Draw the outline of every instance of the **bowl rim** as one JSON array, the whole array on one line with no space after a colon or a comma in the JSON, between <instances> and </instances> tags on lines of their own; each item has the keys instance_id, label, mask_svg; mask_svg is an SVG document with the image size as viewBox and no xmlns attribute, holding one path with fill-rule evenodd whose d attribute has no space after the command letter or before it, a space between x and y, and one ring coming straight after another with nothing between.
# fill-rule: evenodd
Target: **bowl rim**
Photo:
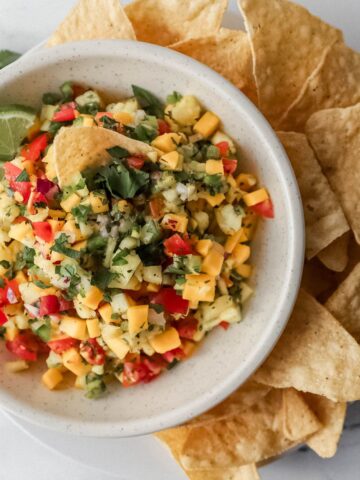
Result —
<instances>
[{"instance_id":1,"label":"bowl rim","mask_svg":"<svg viewBox=\"0 0 360 480\"><path fill-rule=\"evenodd\" d=\"M256 345L256 350L246 365L230 376L205 396L195 398L191 403L187 403L174 410L169 410L147 419L145 426L143 420L132 420L124 424L120 424L116 432L110 423L71 419L72 432L81 435L103 437L126 437L142 435L169 428L183 423L211 408L222 401L249 378L264 361L270 353L281 335L287 323L296 300L301 280L305 249L305 229L302 203L295 175L284 148L273 129L258 108L239 90L227 80L212 69L189 57L167 48L138 41L120 40L91 40L68 43L50 48L43 48L43 43L0 72L0 87L22 74L55 61L63 62L79 55L89 58L100 54L107 56L129 54L135 58L145 56L158 63L167 64L186 71L190 67L201 77L203 82L214 85L228 95L254 124L265 139L277 165L279 179L283 183L286 194L286 201L290 208L288 240L290 245L287 261L288 281L284 281L283 292L279 297L282 301L277 311L277 316L271 320L274 327L263 341ZM37 425L66 433L69 429L69 420L58 414L40 411L0 388L0 407L21 418Z\"/></svg>"}]
</instances>

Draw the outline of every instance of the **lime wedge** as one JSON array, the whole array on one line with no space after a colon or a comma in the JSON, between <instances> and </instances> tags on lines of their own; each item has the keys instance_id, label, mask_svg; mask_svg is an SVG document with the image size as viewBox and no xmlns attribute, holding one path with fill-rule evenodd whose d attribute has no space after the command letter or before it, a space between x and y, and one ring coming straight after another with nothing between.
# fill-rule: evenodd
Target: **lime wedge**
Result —
<instances>
[{"instance_id":1,"label":"lime wedge","mask_svg":"<svg viewBox=\"0 0 360 480\"><path fill-rule=\"evenodd\" d=\"M28 129L33 125L36 115L35 111L29 107L18 105L9 105L5 106L0 106L0 160L5 161L13 159L22 141L23 141L27 134Z\"/></svg>"}]
</instances>

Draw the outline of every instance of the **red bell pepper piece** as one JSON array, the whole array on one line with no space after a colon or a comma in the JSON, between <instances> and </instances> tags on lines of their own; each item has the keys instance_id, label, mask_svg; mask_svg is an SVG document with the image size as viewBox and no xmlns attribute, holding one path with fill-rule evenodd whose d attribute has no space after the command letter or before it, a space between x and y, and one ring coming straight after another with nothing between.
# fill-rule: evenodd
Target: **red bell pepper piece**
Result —
<instances>
[{"instance_id":1,"label":"red bell pepper piece","mask_svg":"<svg viewBox=\"0 0 360 480\"><path fill-rule=\"evenodd\" d=\"M0 311L0 326L4 325L8 320L8 319L5 313L1 310Z\"/></svg>"},{"instance_id":2,"label":"red bell pepper piece","mask_svg":"<svg viewBox=\"0 0 360 480\"><path fill-rule=\"evenodd\" d=\"M189 301L184 299L179 295L176 292L172 287L163 287L153 298L151 303L158 304L162 305L166 313L173 314L187 314L189 307Z\"/></svg>"},{"instance_id":3,"label":"red bell pepper piece","mask_svg":"<svg viewBox=\"0 0 360 480\"><path fill-rule=\"evenodd\" d=\"M219 150L220 154L222 157L226 157L228 155L229 151L229 144L227 141L223 141L216 144L215 145Z\"/></svg>"},{"instance_id":4,"label":"red bell pepper piece","mask_svg":"<svg viewBox=\"0 0 360 480\"><path fill-rule=\"evenodd\" d=\"M106 356L105 351L99 344L95 338L91 338L81 342L80 347L80 353L87 362L92 365L103 365L105 362L105 358Z\"/></svg>"},{"instance_id":5,"label":"red bell pepper piece","mask_svg":"<svg viewBox=\"0 0 360 480\"><path fill-rule=\"evenodd\" d=\"M44 221L45 222L33 222L32 224L35 235L46 242L51 242L53 239L53 232L51 226L48 222Z\"/></svg>"},{"instance_id":6,"label":"red bell pepper piece","mask_svg":"<svg viewBox=\"0 0 360 480\"><path fill-rule=\"evenodd\" d=\"M41 297L40 298L40 306L39 315L42 317L46 315L50 315L58 313L60 308L59 298L55 295L46 295Z\"/></svg>"},{"instance_id":7,"label":"red bell pepper piece","mask_svg":"<svg viewBox=\"0 0 360 480\"><path fill-rule=\"evenodd\" d=\"M159 119L157 120L158 126L159 135L161 135L165 133L169 133L171 132L171 128L167 122L161 119Z\"/></svg>"},{"instance_id":8,"label":"red bell pepper piece","mask_svg":"<svg viewBox=\"0 0 360 480\"><path fill-rule=\"evenodd\" d=\"M191 245L188 241L184 239L178 234L174 234L163 242L165 248L165 252L168 254L183 255L188 255L192 253L192 249Z\"/></svg>"},{"instance_id":9,"label":"red bell pepper piece","mask_svg":"<svg viewBox=\"0 0 360 480\"><path fill-rule=\"evenodd\" d=\"M250 207L250 210L257 214L257 215L261 216L265 218L274 218L274 210L273 205L271 199L266 199L266 200Z\"/></svg>"},{"instance_id":10,"label":"red bell pepper piece","mask_svg":"<svg viewBox=\"0 0 360 480\"><path fill-rule=\"evenodd\" d=\"M230 326L229 322L223 321L222 320L219 324L219 326L225 330L227 330Z\"/></svg>"},{"instance_id":11,"label":"red bell pepper piece","mask_svg":"<svg viewBox=\"0 0 360 480\"><path fill-rule=\"evenodd\" d=\"M181 338L192 340L197 330L198 322L196 318L189 316L174 323L174 326L177 330Z\"/></svg>"},{"instance_id":12,"label":"red bell pepper piece","mask_svg":"<svg viewBox=\"0 0 360 480\"><path fill-rule=\"evenodd\" d=\"M56 353L59 354L63 353L63 352L79 345L80 341L76 339L68 337L67 338L63 338L55 340L49 341L47 344L50 349Z\"/></svg>"},{"instance_id":13,"label":"red bell pepper piece","mask_svg":"<svg viewBox=\"0 0 360 480\"><path fill-rule=\"evenodd\" d=\"M71 102L61 105L61 106L59 111L55 112L53 116L52 121L57 122L65 122L74 120L76 117L76 106L75 102Z\"/></svg>"},{"instance_id":14,"label":"red bell pepper piece","mask_svg":"<svg viewBox=\"0 0 360 480\"><path fill-rule=\"evenodd\" d=\"M238 162L237 159L232 159L222 158L222 160L224 171L227 174L232 174L236 171Z\"/></svg>"},{"instance_id":15,"label":"red bell pepper piece","mask_svg":"<svg viewBox=\"0 0 360 480\"><path fill-rule=\"evenodd\" d=\"M23 198L23 203L27 203L29 199L32 187L31 182L21 182L11 181L10 184L11 189L15 191L15 192L19 192Z\"/></svg>"},{"instance_id":16,"label":"red bell pepper piece","mask_svg":"<svg viewBox=\"0 0 360 480\"><path fill-rule=\"evenodd\" d=\"M176 348L174 349L169 351L163 354L162 356L168 363L172 363L174 360L179 361L185 358L185 354L183 350L180 348Z\"/></svg>"},{"instance_id":17,"label":"red bell pepper piece","mask_svg":"<svg viewBox=\"0 0 360 480\"><path fill-rule=\"evenodd\" d=\"M46 132L38 136L29 144L24 147L21 151L21 156L22 156L27 160L33 161L33 162L37 161L40 157L41 153L45 150L48 144L48 140Z\"/></svg>"},{"instance_id":18,"label":"red bell pepper piece","mask_svg":"<svg viewBox=\"0 0 360 480\"><path fill-rule=\"evenodd\" d=\"M9 182L15 181L17 177L21 174L22 170L22 169L10 162L7 162L3 165L5 177Z\"/></svg>"},{"instance_id":19,"label":"red bell pepper piece","mask_svg":"<svg viewBox=\"0 0 360 480\"><path fill-rule=\"evenodd\" d=\"M45 353L47 350L46 344L45 344L37 337L30 331L26 331L17 335L14 340L6 342L6 348L11 352L21 359L27 361L36 361L39 353Z\"/></svg>"},{"instance_id":20,"label":"red bell pepper piece","mask_svg":"<svg viewBox=\"0 0 360 480\"><path fill-rule=\"evenodd\" d=\"M131 156L127 158L127 162L129 166L130 167L136 169L142 169L143 166L145 162L145 158L141 155L137 156Z\"/></svg>"},{"instance_id":21,"label":"red bell pepper piece","mask_svg":"<svg viewBox=\"0 0 360 480\"><path fill-rule=\"evenodd\" d=\"M12 280L8 280L6 281L5 292L6 303L9 304L15 304L19 302L20 297L20 293L18 285L18 282L14 279Z\"/></svg>"},{"instance_id":22,"label":"red bell pepper piece","mask_svg":"<svg viewBox=\"0 0 360 480\"><path fill-rule=\"evenodd\" d=\"M7 303L6 293L6 289L4 288L0 288L0 306L3 306L7 304L8 302Z\"/></svg>"}]
</instances>

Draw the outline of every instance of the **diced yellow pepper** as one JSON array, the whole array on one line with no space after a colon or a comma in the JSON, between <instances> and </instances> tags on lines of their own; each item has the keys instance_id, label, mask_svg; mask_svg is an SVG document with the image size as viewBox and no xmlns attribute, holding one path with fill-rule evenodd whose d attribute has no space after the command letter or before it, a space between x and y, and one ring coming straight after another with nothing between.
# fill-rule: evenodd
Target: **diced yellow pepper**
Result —
<instances>
[{"instance_id":1,"label":"diced yellow pepper","mask_svg":"<svg viewBox=\"0 0 360 480\"><path fill-rule=\"evenodd\" d=\"M100 336L101 334L100 326L98 318L90 318L92 319L87 319L86 322L87 328L89 335L90 338L95 338Z\"/></svg>"},{"instance_id":2,"label":"diced yellow pepper","mask_svg":"<svg viewBox=\"0 0 360 480\"><path fill-rule=\"evenodd\" d=\"M188 222L188 218L187 217L183 215L171 214L166 214L163 218L161 224L163 228L168 229L182 233L186 232Z\"/></svg>"},{"instance_id":3,"label":"diced yellow pepper","mask_svg":"<svg viewBox=\"0 0 360 480\"><path fill-rule=\"evenodd\" d=\"M82 198L75 193L72 193L69 197L64 200L61 201L60 204L62 208L65 212L71 212L72 208L73 208L80 204Z\"/></svg>"},{"instance_id":4,"label":"diced yellow pepper","mask_svg":"<svg viewBox=\"0 0 360 480\"><path fill-rule=\"evenodd\" d=\"M116 112L118 113L113 113L113 118L118 122L123 124L124 125L128 125L134 122L134 116L131 114L127 112Z\"/></svg>"},{"instance_id":5,"label":"diced yellow pepper","mask_svg":"<svg viewBox=\"0 0 360 480\"><path fill-rule=\"evenodd\" d=\"M31 126L28 130L27 132L27 136L30 141L40 132L41 124L40 118L38 117L36 117L33 124Z\"/></svg>"},{"instance_id":6,"label":"diced yellow pepper","mask_svg":"<svg viewBox=\"0 0 360 480\"><path fill-rule=\"evenodd\" d=\"M257 181L256 177L254 175L241 173L236 178L236 183L238 187L242 190L247 191L249 190L256 185Z\"/></svg>"},{"instance_id":7,"label":"diced yellow pepper","mask_svg":"<svg viewBox=\"0 0 360 480\"><path fill-rule=\"evenodd\" d=\"M210 302L214 300L215 294L215 277L205 274L189 274L185 276L186 280L183 291L182 295L184 299L191 301L205 301Z\"/></svg>"},{"instance_id":8,"label":"diced yellow pepper","mask_svg":"<svg viewBox=\"0 0 360 480\"><path fill-rule=\"evenodd\" d=\"M90 192L89 199L92 212L96 214L108 212L109 211L109 207L107 199L105 195L97 195L93 193L95 192Z\"/></svg>"},{"instance_id":9,"label":"diced yellow pepper","mask_svg":"<svg viewBox=\"0 0 360 480\"><path fill-rule=\"evenodd\" d=\"M105 342L113 353L120 359L122 359L126 356L129 351L129 347L127 343L119 336L117 337L105 337L104 340Z\"/></svg>"},{"instance_id":10,"label":"diced yellow pepper","mask_svg":"<svg viewBox=\"0 0 360 480\"><path fill-rule=\"evenodd\" d=\"M213 134L218 128L220 124L220 120L218 116L213 113L214 112L207 111L198 121L193 128L195 132L200 134L206 138Z\"/></svg>"},{"instance_id":11,"label":"diced yellow pepper","mask_svg":"<svg viewBox=\"0 0 360 480\"><path fill-rule=\"evenodd\" d=\"M242 264L246 262L249 258L251 253L251 248L247 245L238 244L234 249L231 256L231 259L233 259L236 265Z\"/></svg>"},{"instance_id":12,"label":"diced yellow pepper","mask_svg":"<svg viewBox=\"0 0 360 480\"><path fill-rule=\"evenodd\" d=\"M172 132L170 133L165 133L157 137L152 141L151 145L156 148L165 153L175 151L178 146L180 143L182 139L181 135L177 133Z\"/></svg>"},{"instance_id":13,"label":"diced yellow pepper","mask_svg":"<svg viewBox=\"0 0 360 480\"><path fill-rule=\"evenodd\" d=\"M245 278L249 278L251 276L252 270L252 269L251 265L247 264L240 264L242 265L237 265L236 270L238 274Z\"/></svg>"},{"instance_id":14,"label":"diced yellow pepper","mask_svg":"<svg viewBox=\"0 0 360 480\"><path fill-rule=\"evenodd\" d=\"M166 153L160 157L159 164L160 162L160 166L167 170L176 170L181 168L182 166L182 156L176 151L173 151Z\"/></svg>"},{"instance_id":15,"label":"diced yellow pepper","mask_svg":"<svg viewBox=\"0 0 360 480\"><path fill-rule=\"evenodd\" d=\"M78 317L63 316L59 325L60 331L64 333L73 338L81 340L86 340L88 337L86 321L82 319L76 318Z\"/></svg>"},{"instance_id":16,"label":"diced yellow pepper","mask_svg":"<svg viewBox=\"0 0 360 480\"><path fill-rule=\"evenodd\" d=\"M200 192L198 196L201 198L205 199L208 203L210 205L213 207L218 206L225 200L225 196L223 193L219 193L215 195L210 195L209 193L205 192Z\"/></svg>"},{"instance_id":17,"label":"diced yellow pepper","mask_svg":"<svg viewBox=\"0 0 360 480\"><path fill-rule=\"evenodd\" d=\"M26 361L22 360L18 360L14 361L10 361L5 363L5 368L7 372L12 373L17 373L28 369L29 367L28 363Z\"/></svg>"},{"instance_id":18,"label":"diced yellow pepper","mask_svg":"<svg viewBox=\"0 0 360 480\"><path fill-rule=\"evenodd\" d=\"M253 192L245 194L243 197L243 199L246 205L250 207L262 202L268 199L269 197L267 191L263 188Z\"/></svg>"},{"instance_id":19,"label":"diced yellow pepper","mask_svg":"<svg viewBox=\"0 0 360 480\"><path fill-rule=\"evenodd\" d=\"M42 376L42 381L45 386L50 390L52 390L63 380L63 376L61 372L58 369L54 368L49 368Z\"/></svg>"},{"instance_id":20,"label":"diced yellow pepper","mask_svg":"<svg viewBox=\"0 0 360 480\"><path fill-rule=\"evenodd\" d=\"M223 254L218 251L216 247L213 246L208 253L204 259L201 266L201 271L208 274L208 275L215 276L219 275L221 271L224 260Z\"/></svg>"},{"instance_id":21,"label":"diced yellow pepper","mask_svg":"<svg viewBox=\"0 0 360 480\"><path fill-rule=\"evenodd\" d=\"M109 324L110 323L113 321L112 316L113 313L111 305L108 303L106 303L100 307L98 311L101 317L104 322Z\"/></svg>"},{"instance_id":22,"label":"diced yellow pepper","mask_svg":"<svg viewBox=\"0 0 360 480\"><path fill-rule=\"evenodd\" d=\"M138 305L136 306L130 306L127 311L128 323L128 327L130 335L135 335L139 332L147 329L148 325L148 319L149 305Z\"/></svg>"},{"instance_id":23,"label":"diced yellow pepper","mask_svg":"<svg viewBox=\"0 0 360 480\"><path fill-rule=\"evenodd\" d=\"M93 285L85 292L85 296L81 296L79 293L77 297L78 301L87 307L93 310L96 310L100 302L102 301L103 297L103 292L97 287Z\"/></svg>"},{"instance_id":24,"label":"diced yellow pepper","mask_svg":"<svg viewBox=\"0 0 360 480\"><path fill-rule=\"evenodd\" d=\"M213 175L217 174L224 175L224 171L223 162L220 160L209 159L208 161L207 159L205 166L205 170L208 175Z\"/></svg>"},{"instance_id":25,"label":"diced yellow pepper","mask_svg":"<svg viewBox=\"0 0 360 480\"><path fill-rule=\"evenodd\" d=\"M176 329L171 327L164 332L149 339L150 344L157 354L158 353L163 354L170 350L172 350L181 346L181 341L178 333Z\"/></svg>"},{"instance_id":26,"label":"diced yellow pepper","mask_svg":"<svg viewBox=\"0 0 360 480\"><path fill-rule=\"evenodd\" d=\"M91 371L91 365L84 364L82 358L79 353L74 347L70 349L65 351L62 355L63 365L69 370L77 376L85 375Z\"/></svg>"},{"instance_id":27,"label":"diced yellow pepper","mask_svg":"<svg viewBox=\"0 0 360 480\"><path fill-rule=\"evenodd\" d=\"M205 257L209 252L211 248L213 243L212 240L208 239L202 239L198 241L195 246L195 250L201 255Z\"/></svg>"},{"instance_id":28,"label":"diced yellow pepper","mask_svg":"<svg viewBox=\"0 0 360 480\"><path fill-rule=\"evenodd\" d=\"M245 242L248 240L243 228L240 228L239 230L232 235L227 238L225 245L225 252L228 253L232 253L234 249L238 243Z\"/></svg>"},{"instance_id":29,"label":"diced yellow pepper","mask_svg":"<svg viewBox=\"0 0 360 480\"><path fill-rule=\"evenodd\" d=\"M49 217L54 218L52 219L65 218L66 216L66 212L59 210L49 209L48 213Z\"/></svg>"},{"instance_id":30,"label":"diced yellow pepper","mask_svg":"<svg viewBox=\"0 0 360 480\"><path fill-rule=\"evenodd\" d=\"M8 233L9 237L18 241L22 243L25 239L26 240L34 239L34 235L32 227L30 223L24 222L23 222L16 224L12 224Z\"/></svg>"}]
</instances>

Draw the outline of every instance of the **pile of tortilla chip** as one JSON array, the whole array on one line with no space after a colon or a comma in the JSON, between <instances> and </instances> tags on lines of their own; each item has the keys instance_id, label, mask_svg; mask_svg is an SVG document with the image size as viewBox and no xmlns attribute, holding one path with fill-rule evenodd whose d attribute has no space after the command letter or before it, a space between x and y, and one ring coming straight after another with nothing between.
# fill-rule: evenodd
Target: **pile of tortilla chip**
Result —
<instances>
[{"instance_id":1,"label":"pile of tortilla chip","mask_svg":"<svg viewBox=\"0 0 360 480\"><path fill-rule=\"evenodd\" d=\"M191 480L253 480L259 478L256 465L304 442L322 457L334 456L342 430L347 402L360 399L360 103L360 54L346 46L341 32L297 5L286 0L238 0L247 32L221 28L227 0L135 0L123 9L118 0L81 0L48 41L49 46L75 40L102 39L135 39L164 46L190 56L214 69L234 84L258 106L277 132L295 171L303 201L306 229L306 258L302 288L286 329L271 355L251 379L221 404L185 425L156 434L167 446Z\"/></svg>"}]
</instances>

